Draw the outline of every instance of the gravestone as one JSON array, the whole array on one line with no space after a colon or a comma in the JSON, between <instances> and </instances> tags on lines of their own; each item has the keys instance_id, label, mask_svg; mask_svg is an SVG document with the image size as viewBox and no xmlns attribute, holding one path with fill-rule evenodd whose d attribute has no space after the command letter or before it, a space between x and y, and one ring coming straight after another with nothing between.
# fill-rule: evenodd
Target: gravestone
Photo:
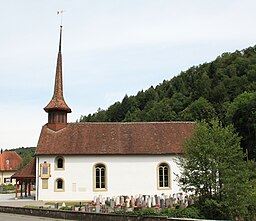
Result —
<instances>
[{"instance_id":1,"label":"gravestone","mask_svg":"<svg viewBox=\"0 0 256 221\"><path fill-rule=\"evenodd\" d=\"M110 202L110 206L113 210L115 206L115 202L114 199L111 199Z\"/></svg>"},{"instance_id":2,"label":"gravestone","mask_svg":"<svg viewBox=\"0 0 256 221\"><path fill-rule=\"evenodd\" d=\"M160 196L157 196L156 206L159 207L160 207Z\"/></svg>"},{"instance_id":3,"label":"gravestone","mask_svg":"<svg viewBox=\"0 0 256 221\"><path fill-rule=\"evenodd\" d=\"M120 199L120 204L123 205L124 205L124 196L121 196Z\"/></svg>"},{"instance_id":4,"label":"gravestone","mask_svg":"<svg viewBox=\"0 0 256 221\"><path fill-rule=\"evenodd\" d=\"M135 199L132 195L131 198L130 202L131 200L130 204L131 202L131 207L134 208L135 206Z\"/></svg>"},{"instance_id":5,"label":"gravestone","mask_svg":"<svg viewBox=\"0 0 256 221\"><path fill-rule=\"evenodd\" d=\"M100 205L100 198L98 196L96 199L96 205Z\"/></svg>"},{"instance_id":6,"label":"gravestone","mask_svg":"<svg viewBox=\"0 0 256 221\"><path fill-rule=\"evenodd\" d=\"M157 206L156 205L156 200L154 196L152 198L151 196L152 206L153 207Z\"/></svg>"},{"instance_id":7,"label":"gravestone","mask_svg":"<svg viewBox=\"0 0 256 221\"><path fill-rule=\"evenodd\" d=\"M85 210L86 212L90 212L90 204L86 204L85 206Z\"/></svg>"},{"instance_id":8,"label":"gravestone","mask_svg":"<svg viewBox=\"0 0 256 221\"><path fill-rule=\"evenodd\" d=\"M147 202L146 201L143 197L142 200L141 205L144 209L147 205Z\"/></svg>"},{"instance_id":9,"label":"gravestone","mask_svg":"<svg viewBox=\"0 0 256 221\"><path fill-rule=\"evenodd\" d=\"M130 207L130 199L127 198L125 201L125 205L127 209L128 208Z\"/></svg>"},{"instance_id":10,"label":"gravestone","mask_svg":"<svg viewBox=\"0 0 256 221\"><path fill-rule=\"evenodd\" d=\"M152 197L148 197L147 202L147 207L150 208L151 208L152 203L151 198Z\"/></svg>"},{"instance_id":11,"label":"gravestone","mask_svg":"<svg viewBox=\"0 0 256 221\"><path fill-rule=\"evenodd\" d=\"M163 209L165 208L165 200L164 199L160 199L160 208Z\"/></svg>"},{"instance_id":12,"label":"gravestone","mask_svg":"<svg viewBox=\"0 0 256 221\"><path fill-rule=\"evenodd\" d=\"M99 196L99 201L101 205L103 199L101 193Z\"/></svg>"},{"instance_id":13,"label":"gravestone","mask_svg":"<svg viewBox=\"0 0 256 221\"><path fill-rule=\"evenodd\" d=\"M95 208L95 212L98 213L100 212L101 206L100 205L96 205Z\"/></svg>"},{"instance_id":14,"label":"gravestone","mask_svg":"<svg viewBox=\"0 0 256 221\"><path fill-rule=\"evenodd\" d=\"M103 205L107 204L106 203L106 199L107 198L103 197L101 203Z\"/></svg>"},{"instance_id":15,"label":"gravestone","mask_svg":"<svg viewBox=\"0 0 256 221\"><path fill-rule=\"evenodd\" d=\"M120 205L120 197L118 195L115 200L115 204L118 205Z\"/></svg>"}]
</instances>

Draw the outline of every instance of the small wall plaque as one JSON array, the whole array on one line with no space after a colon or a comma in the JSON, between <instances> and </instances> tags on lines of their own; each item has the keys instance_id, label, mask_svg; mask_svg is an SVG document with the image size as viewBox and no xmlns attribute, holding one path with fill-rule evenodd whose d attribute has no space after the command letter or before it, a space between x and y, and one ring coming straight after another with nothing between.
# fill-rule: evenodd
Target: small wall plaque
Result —
<instances>
[{"instance_id":1,"label":"small wall plaque","mask_svg":"<svg viewBox=\"0 0 256 221\"><path fill-rule=\"evenodd\" d=\"M41 163L40 166L40 175L42 179L47 179L51 176L50 173L50 163L49 163L43 162L45 163Z\"/></svg>"}]
</instances>

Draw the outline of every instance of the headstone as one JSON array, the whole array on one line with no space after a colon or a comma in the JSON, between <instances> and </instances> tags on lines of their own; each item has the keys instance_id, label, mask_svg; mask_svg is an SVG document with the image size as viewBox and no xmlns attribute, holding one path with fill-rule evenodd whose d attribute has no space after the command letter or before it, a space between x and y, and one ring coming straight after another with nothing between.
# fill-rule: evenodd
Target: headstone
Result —
<instances>
[{"instance_id":1,"label":"headstone","mask_svg":"<svg viewBox=\"0 0 256 221\"><path fill-rule=\"evenodd\" d=\"M131 202L131 207L134 208L135 206L135 199L132 195L131 198L130 202L131 200L130 204Z\"/></svg>"},{"instance_id":2,"label":"headstone","mask_svg":"<svg viewBox=\"0 0 256 221\"><path fill-rule=\"evenodd\" d=\"M165 200L164 199L160 199L160 208L163 209L165 208Z\"/></svg>"},{"instance_id":3,"label":"headstone","mask_svg":"<svg viewBox=\"0 0 256 221\"><path fill-rule=\"evenodd\" d=\"M141 207L142 205L142 199L143 198L139 197L137 202L137 206Z\"/></svg>"},{"instance_id":4,"label":"headstone","mask_svg":"<svg viewBox=\"0 0 256 221\"><path fill-rule=\"evenodd\" d=\"M100 205L96 205L95 208L95 212L98 213L100 212L101 206Z\"/></svg>"},{"instance_id":5,"label":"headstone","mask_svg":"<svg viewBox=\"0 0 256 221\"><path fill-rule=\"evenodd\" d=\"M177 200L176 199L175 194L173 194L173 203L176 204L177 204Z\"/></svg>"},{"instance_id":6,"label":"headstone","mask_svg":"<svg viewBox=\"0 0 256 221\"><path fill-rule=\"evenodd\" d=\"M102 203L103 199L101 193L99 196L99 202Z\"/></svg>"},{"instance_id":7,"label":"headstone","mask_svg":"<svg viewBox=\"0 0 256 221\"><path fill-rule=\"evenodd\" d=\"M130 207L130 199L127 198L125 201L125 207L128 208Z\"/></svg>"},{"instance_id":8,"label":"headstone","mask_svg":"<svg viewBox=\"0 0 256 221\"><path fill-rule=\"evenodd\" d=\"M126 206L124 205L121 206L122 213L126 213Z\"/></svg>"},{"instance_id":9,"label":"headstone","mask_svg":"<svg viewBox=\"0 0 256 221\"><path fill-rule=\"evenodd\" d=\"M115 204L118 205L120 205L120 197L118 195L115 200Z\"/></svg>"},{"instance_id":10,"label":"headstone","mask_svg":"<svg viewBox=\"0 0 256 221\"><path fill-rule=\"evenodd\" d=\"M152 207L155 207L156 205L156 198L155 197L151 197L152 205Z\"/></svg>"},{"instance_id":11,"label":"headstone","mask_svg":"<svg viewBox=\"0 0 256 221\"><path fill-rule=\"evenodd\" d=\"M140 198L136 198L135 202L135 206L138 206L136 207L141 206L141 203Z\"/></svg>"},{"instance_id":12,"label":"headstone","mask_svg":"<svg viewBox=\"0 0 256 221\"><path fill-rule=\"evenodd\" d=\"M158 207L160 207L160 196L157 196L156 205Z\"/></svg>"},{"instance_id":13,"label":"headstone","mask_svg":"<svg viewBox=\"0 0 256 221\"><path fill-rule=\"evenodd\" d=\"M184 201L183 201L187 208L188 204L188 196L186 194L184 197Z\"/></svg>"},{"instance_id":14,"label":"headstone","mask_svg":"<svg viewBox=\"0 0 256 221\"><path fill-rule=\"evenodd\" d=\"M85 210L86 212L90 212L90 204L86 204L85 206Z\"/></svg>"},{"instance_id":15,"label":"headstone","mask_svg":"<svg viewBox=\"0 0 256 221\"><path fill-rule=\"evenodd\" d=\"M145 199L143 197L142 200L141 206L144 208L147 206L147 203Z\"/></svg>"},{"instance_id":16,"label":"headstone","mask_svg":"<svg viewBox=\"0 0 256 221\"><path fill-rule=\"evenodd\" d=\"M190 206L194 204L194 202L193 198L189 198L188 201L188 206Z\"/></svg>"},{"instance_id":17,"label":"headstone","mask_svg":"<svg viewBox=\"0 0 256 221\"><path fill-rule=\"evenodd\" d=\"M113 210L115 206L115 202L114 199L111 199L110 202L110 206Z\"/></svg>"},{"instance_id":18,"label":"headstone","mask_svg":"<svg viewBox=\"0 0 256 221\"><path fill-rule=\"evenodd\" d=\"M100 205L100 198L98 196L96 199L96 205Z\"/></svg>"},{"instance_id":19,"label":"headstone","mask_svg":"<svg viewBox=\"0 0 256 221\"><path fill-rule=\"evenodd\" d=\"M152 198L148 197L147 202L147 207L150 208L151 208L151 203L152 205L151 199Z\"/></svg>"},{"instance_id":20,"label":"headstone","mask_svg":"<svg viewBox=\"0 0 256 221\"><path fill-rule=\"evenodd\" d=\"M186 208L186 207L185 203L181 202L180 207L182 209Z\"/></svg>"},{"instance_id":21,"label":"headstone","mask_svg":"<svg viewBox=\"0 0 256 221\"><path fill-rule=\"evenodd\" d=\"M80 211L83 212L85 212L85 207L81 207Z\"/></svg>"},{"instance_id":22,"label":"headstone","mask_svg":"<svg viewBox=\"0 0 256 221\"><path fill-rule=\"evenodd\" d=\"M114 207L114 213L117 213L119 211L119 207Z\"/></svg>"},{"instance_id":23,"label":"headstone","mask_svg":"<svg viewBox=\"0 0 256 221\"><path fill-rule=\"evenodd\" d=\"M106 206L104 205L102 205L100 211L102 213L106 213Z\"/></svg>"},{"instance_id":24,"label":"headstone","mask_svg":"<svg viewBox=\"0 0 256 221\"><path fill-rule=\"evenodd\" d=\"M123 205L125 204L124 197L125 196L121 196L120 199L120 204Z\"/></svg>"},{"instance_id":25,"label":"headstone","mask_svg":"<svg viewBox=\"0 0 256 221\"><path fill-rule=\"evenodd\" d=\"M167 198L165 201L165 207L168 208L172 208L172 199Z\"/></svg>"},{"instance_id":26,"label":"headstone","mask_svg":"<svg viewBox=\"0 0 256 221\"><path fill-rule=\"evenodd\" d=\"M173 201L173 198L170 198L170 208L173 208L174 207L173 203L174 205Z\"/></svg>"}]
</instances>

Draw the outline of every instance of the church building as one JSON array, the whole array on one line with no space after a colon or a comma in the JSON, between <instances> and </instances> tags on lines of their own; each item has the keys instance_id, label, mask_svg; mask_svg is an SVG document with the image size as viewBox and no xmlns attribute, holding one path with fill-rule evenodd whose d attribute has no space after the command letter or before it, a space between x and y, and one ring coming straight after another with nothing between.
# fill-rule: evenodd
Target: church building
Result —
<instances>
[{"instance_id":1,"label":"church building","mask_svg":"<svg viewBox=\"0 0 256 221\"><path fill-rule=\"evenodd\" d=\"M62 25L60 28L60 37L56 71L54 91L53 96L49 103L44 109L48 114L48 121L42 128L35 155L36 157L36 199L53 201L64 200L92 200L94 196L110 197L124 195L133 196L141 194L146 195L164 194L167 195L180 192L180 188L175 180L180 171L176 163L177 159L182 153L182 147L185 139L191 135L195 124L191 122L127 122L117 123L105 122L89 123L85 122L81 123L67 123L67 114L72 112L70 108L65 101L63 96L62 63L61 41L62 37Z\"/></svg>"}]
</instances>

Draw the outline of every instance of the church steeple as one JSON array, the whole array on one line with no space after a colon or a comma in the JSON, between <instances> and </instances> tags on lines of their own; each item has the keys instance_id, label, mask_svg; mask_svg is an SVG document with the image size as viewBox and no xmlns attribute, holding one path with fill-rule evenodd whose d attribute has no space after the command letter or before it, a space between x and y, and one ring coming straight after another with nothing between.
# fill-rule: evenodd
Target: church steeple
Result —
<instances>
[{"instance_id":1,"label":"church steeple","mask_svg":"<svg viewBox=\"0 0 256 221\"><path fill-rule=\"evenodd\" d=\"M48 112L48 127L54 130L58 130L63 128L66 126L67 122L67 113L71 113L71 110L66 103L64 99L63 92L62 71L62 55L61 50L62 30L62 26L60 26L60 32L59 49L57 61L56 71L55 82L53 97L52 98L48 105L43 109L47 112Z\"/></svg>"}]
</instances>

